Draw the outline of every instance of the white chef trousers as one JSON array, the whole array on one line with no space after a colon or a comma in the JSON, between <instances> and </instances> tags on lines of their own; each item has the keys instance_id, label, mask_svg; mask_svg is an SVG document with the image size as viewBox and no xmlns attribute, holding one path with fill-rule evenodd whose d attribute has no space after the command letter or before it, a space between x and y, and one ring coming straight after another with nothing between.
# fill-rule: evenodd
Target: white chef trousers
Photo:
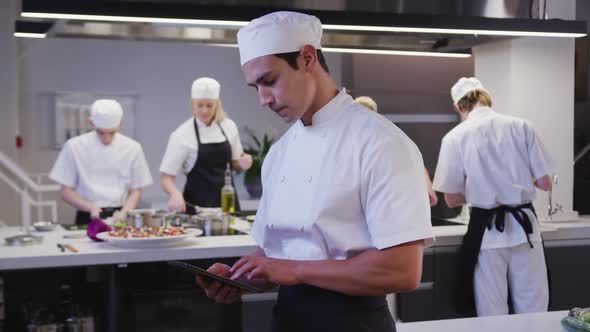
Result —
<instances>
[{"instance_id":1,"label":"white chef trousers","mask_svg":"<svg viewBox=\"0 0 590 332\"><path fill-rule=\"evenodd\" d=\"M547 273L544 253L541 243L533 243L534 248L530 248L528 242L514 247L487 249L481 249L474 275L474 288L477 316L507 315L509 311L508 302L508 285L511 293L514 313L546 312L548 308L549 296Z\"/></svg>"}]
</instances>

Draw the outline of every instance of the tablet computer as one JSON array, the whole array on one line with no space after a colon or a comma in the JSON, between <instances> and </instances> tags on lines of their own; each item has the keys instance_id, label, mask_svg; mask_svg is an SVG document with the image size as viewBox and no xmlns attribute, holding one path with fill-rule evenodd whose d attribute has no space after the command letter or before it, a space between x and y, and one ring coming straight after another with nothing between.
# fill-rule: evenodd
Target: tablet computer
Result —
<instances>
[{"instance_id":1,"label":"tablet computer","mask_svg":"<svg viewBox=\"0 0 590 332\"><path fill-rule=\"evenodd\" d=\"M201 268L185 262L177 261L169 261L168 264L180 269L187 270L205 277L211 279L216 280L229 285L234 286L249 292L254 293L260 293L264 291L252 285L247 283L243 280L235 280L213 273L209 272L205 269Z\"/></svg>"}]
</instances>

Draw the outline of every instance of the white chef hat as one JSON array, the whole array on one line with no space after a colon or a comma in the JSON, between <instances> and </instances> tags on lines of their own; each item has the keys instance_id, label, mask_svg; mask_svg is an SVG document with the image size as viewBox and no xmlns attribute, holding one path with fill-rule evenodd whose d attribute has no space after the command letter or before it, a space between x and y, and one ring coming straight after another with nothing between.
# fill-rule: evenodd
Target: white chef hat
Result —
<instances>
[{"instance_id":1,"label":"white chef hat","mask_svg":"<svg viewBox=\"0 0 590 332\"><path fill-rule=\"evenodd\" d=\"M193 82L191 90L191 95L193 99L219 99L220 93L220 83L214 79L206 77L201 77Z\"/></svg>"},{"instance_id":2,"label":"white chef hat","mask_svg":"<svg viewBox=\"0 0 590 332\"><path fill-rule=\"evenodd\" d=\"M314 16L296 12L282 11L278 11L266 15L253 20L239 30L237 36L241 65L243 65L249 61L256 58L267 55L300 51L302 47L308 44L311 45L317 49L321 49L321 45L322 29L320 20Z\"/></svg>"},{"instance_id":3,"label":"white chef hat","mask_svg":"<svg viewBox=\"0 0 590 332\"><path fill-rule=\"evenodd\" d=\"M461 99L468 93L475 90L480 90L487 91L479 80L473 77L468 78L462 77L455 83L451 89L451 96L455 105L457 104L460 99Z\"/></svg>"},{"instance_id":4,"label":"white chef hat","mask_svg":"<svg viewBox=\"0 0 590 332\"><path fill-rule=\"evenodd\" d=\"M91 107L91 120L96 128L105 129L111 129L116 128L120 125L123 114L123 110L120 104L116 100L110 99L99 99L94 102Z\"/></svg>"}]
</instances>

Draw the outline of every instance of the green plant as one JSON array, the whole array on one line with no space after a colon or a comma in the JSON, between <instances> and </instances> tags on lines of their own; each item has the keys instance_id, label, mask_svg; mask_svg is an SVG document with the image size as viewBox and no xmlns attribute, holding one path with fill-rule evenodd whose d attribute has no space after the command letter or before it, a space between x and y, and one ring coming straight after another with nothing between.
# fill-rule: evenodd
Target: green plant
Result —
<instances>
[{"instance_id":1,"label":"green plant","mask_svg":"<svg viewBox=\"0 0 590 332\"><path fill-rule=\"evenodd\" d=\"M253 162L252 167L246 171L244 179L245 183L252 183L259 180L261 175L261 170L262 164L266 156L270 149L271 145L275 142L276 138L271 136L265 132L261 138L256 135L252 129L245 127L245 131L251 139L254 145L247 145L244 150L244 152L249 154L252 156Z\"/></svg>"}]
</instances>

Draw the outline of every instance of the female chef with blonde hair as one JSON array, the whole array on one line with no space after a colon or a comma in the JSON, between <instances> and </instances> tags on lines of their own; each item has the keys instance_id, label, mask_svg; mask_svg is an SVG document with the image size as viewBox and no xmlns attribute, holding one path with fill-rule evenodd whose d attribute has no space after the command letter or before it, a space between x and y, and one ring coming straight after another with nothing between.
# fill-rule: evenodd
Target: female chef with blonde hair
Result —
<instances>
[{"instance_id":1,"label":"female chef with blonde hair","mask_svg":"<svg viewBox=\"0 0 590 332\"><path fill-rule=\"evenodd\" d=\"M252 157L244 153L236 124L225 115L220 98L220 85L214 78L202 77L193 82L191 91L193 116L171 133L165 154L160 167L162 188L169 194L168 208L194 214L193 205L204 207L221 207L220 191L224 183L224 175L228 162L233 170L244 171L252 167ZM187 180L182 193L175 187L175 177L181 169L186 174ZM239 210L239 201L236 199L236 210Z\"/></svg>"}]
</instances>

